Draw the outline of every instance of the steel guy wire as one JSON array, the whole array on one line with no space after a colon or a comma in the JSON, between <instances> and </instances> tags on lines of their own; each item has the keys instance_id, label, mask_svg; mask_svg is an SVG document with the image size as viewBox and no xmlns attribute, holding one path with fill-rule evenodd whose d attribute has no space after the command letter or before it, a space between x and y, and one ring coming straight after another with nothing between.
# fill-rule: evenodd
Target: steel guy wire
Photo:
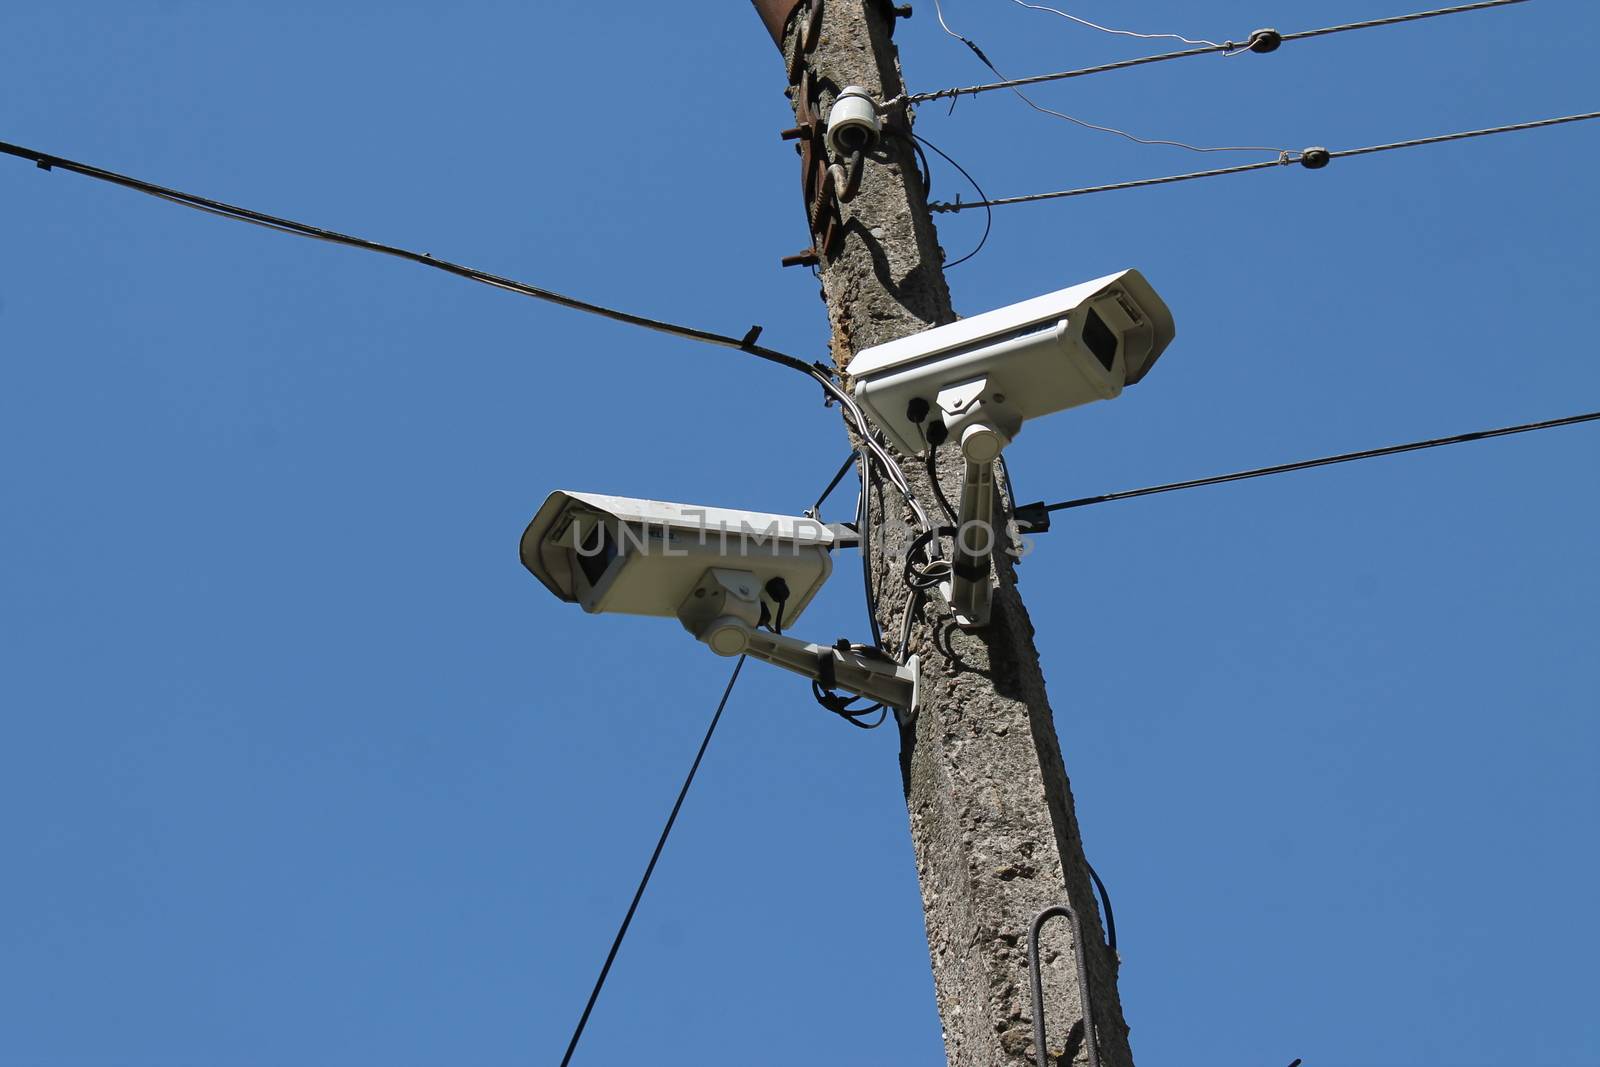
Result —
<instances>
[{"instance_id":1,"label":"steel guy wire","mask_svg":"<svg viewBox=\"0 0 1600 1067\"><path fill-rule=\"evenodd\" d=\"M1237 54L1252 50L1250 44L1262 31L1257 31L1245 42L1206 43L1201 47L1128 59L1094 66L1015 79L964 87L947 88L931 92L905 95L899 99L912 104L1003 89L1009 89L1119 70L1177 59L1216 53ZM1485 0L1475 3L1278 35L1279 42L1302 40L1356 30L1396 25L1441 16L1472 12L1527 2L1527 0Z\"/></svg>"},{"instance_id":2,"label":"steel guy wire","mask_svg":"<svg viewBox=\"0 0 1600 1067\"><path fill-rule=\"evenodd\" d=\"M1117 128L1093 123L1039 104L1018 89L1008 83L1008 87L1031 108L1043 114L1061 119L1087 129L1112 134L1143 145L1152 146L1171 146L1199 153L1232 152L1268 152L1281 155L1284 149L1261 146L1199 146L1177 140L1145 138ZM934 0L937 19L944 33L964 43L994 75L1004 81L1005 77L975 42L950 28L944 17L941 0Z\"/></svg>"},{"instance_id":3,"label":"steel guy wire","mask_svg":"<svg viewBox=\"0 0 1600 1067\"><path fill-rule=\"evenodd\" d=\"M813 517L820 519L821 509L823 505L855 464L859 454L857 451L852 450L847 456L844 461L808 513Z\"/></svg>"},{"instance_id":4,"label":"steel guy wire","mask_svg":"<svg viewBox=\"0 0 1600 1067\"><path fill-rule=\"evenodd\" d=\"M745 661L745 656L741 655L738 659L658 840L605 960L561 1061L561 1067L568 1067L593 1009L677 818Z\"/></svg>"},{"instance_id":5,"label":"steel guy wire","mask_svg":"<svg viewBox=\"0 0 1600 1067\"><path fill-rule=\"evenodd\" d=\"M561 1062L562 1067L568 1066L627 932L697 772L747 657L742 654L737 661L642 877L615 937ZM820 519L820 508L860 455L865 476L866 456L853 451L828 484L813 507L813 511ZM886 711L876 724L868 724L847 713L839 712L842 718L860 728L871 729L885 720ZM870 568L865 529L863 521L863 565ZM903 637L899 660L904 663L908 633ZM873 598L869 571L867 586L869 609ZM875 635L877 626L875 612L871 612ZM858 502L858 514L865 509ZM862 713L870 713L871 708L863 708Z\"/></svg>"},{"instance_id":6,"label":"steel guy wire","mask_svg":"<svg viewBox=\"0 0 1600 1067\"><path fill-rule=\"evenodd\" d=\"M1038 515L1069 509L1205 486L1221 484L1421 450L1574 425L1600 420L1600 410L1566 417L1429 439L1212 476L1048 504L1041 502L1019 508L1018 513Z\"/></svg>"},{"instance_id":7,"label":"steel guy wire","mask_svg":"<svg viewBox=\"0 0 1600 1067\"><path fill-rule=\"evenodd\" d=\"M1488 136L1543 128L1600 118L1600 112L1589 112L1487 128L1425 137L1358 148L1330 151L1319 148L1309 148L1296 152L1286 152L1278 160L1093 186L1000 198L978 202L937 202L928 204L931 211L943 213L1072 197L1098 193L1149 187L1286 166L1297 162L1310 169L1320 169L1333 160Z\"/></svg>"}]
</instances>

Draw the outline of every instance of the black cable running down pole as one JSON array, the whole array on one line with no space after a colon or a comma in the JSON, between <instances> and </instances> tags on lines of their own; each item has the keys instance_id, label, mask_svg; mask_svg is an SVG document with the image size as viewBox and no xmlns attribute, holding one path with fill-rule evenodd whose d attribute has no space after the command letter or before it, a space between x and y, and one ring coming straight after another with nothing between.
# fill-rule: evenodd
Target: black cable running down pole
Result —
<instances>
[{"instance_id":1,"label":"black cable running down pole","mask_svg":"<svg viewBox=\"0 0 1600 1067\"><path fill-rule=\"evenodd\" d=\"M1104 915L1104 921L1107 948L1115 955L1117 951L1117 938L1115 921L1110 896L1105 884L1093 866L1085 860L1085 865L1098 893Z\"/></svg>"},{"instance_id":2,"label":"black cable running down pole","mask_svg":"<svg viewBox=\"0 0 1600 1067\"><path fill-rule=\"evenodd\" d=\"M903 98L906 103L912 104L1075 78L1172 60L1216 53L1236 54L1246 51L1255 51L1250 40L1242 43L1228 42L1134 58L1095 66L976 85L908 95ZM1281 43L1314 38L1348 31L1395 25L1441 16L1477 11L1523 3L1528 0L1483 0L1476 3L1278 35L1277 40Z\"/></svg>"},{"instance_id":3,"label":"black cable running down pole","mask_svg":"<svg viewBox=\"0 0 1600 1067\"><path fill-rule=\"evenodd\" d=\"M1215 476L1047 504L1042 502L1018 508L1019 515L1049 513L1057 511L1193 488L1239 481L1302 470L1499 437L1584 423L1600 420L1600 410L1591 413L1419 441L1253 469ZM1045 528L1036 523L1034 529Z\"/></svg>"},{"instance_id":4,"label":"black cable running down pole","mask_svg":"<svg viewBox=\"0 0 1600 1067\"><path fill-rule=\"evenodd\" d=\"M651 877L722 714L746 658L741 654L735 666L663 829L651 857L616 935L561 1061L561 1067L568 1067L588 1020Z\"/></svg>"},{"instance_id":5,"label":"black cable running down pole","mask_svg":"<svg viewBox=\"0 0 1600 1067\"><path fill-rule=\"evenodd\" d=\"M466 279L630 325L743 352L810 375L814 367L798 358L755 344L761 328L754 327L742 337L734 337L619 310L414 251L264 213L163 186L109 170L0 141L0 152L30 161L43 170L60 169L127 188L197 210L299 236L339 244L394 257L449 273Z\"/></svg>"}]
</instances>

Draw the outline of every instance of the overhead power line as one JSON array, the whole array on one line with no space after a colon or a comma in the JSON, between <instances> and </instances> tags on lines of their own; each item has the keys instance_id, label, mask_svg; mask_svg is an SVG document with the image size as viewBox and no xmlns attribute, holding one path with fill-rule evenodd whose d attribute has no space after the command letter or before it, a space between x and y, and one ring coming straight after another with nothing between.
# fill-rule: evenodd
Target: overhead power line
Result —
<instances>
[{"instance_id":1,"label":"overhead power line","mask_svg":"<svg viewBox=\"0 0 1600 1067\"><path fill-rule=\"evenodd\" d=\"M1107 192L1149 187L1281 167L1299 162L1305 169L1319 170L1333 160L1493 135L1531 130L1600 118L1600 112L1589 112L1469 131L1451 133L1357 148L1331 151L1319 147L1309 148L1293 153L1285 153L1277 160L1100 185L971 202L937 202L928 205L934 212L950 212L1034 202Z\"/></svg>"},{"instance_id":2,"label":"overhead power line","mask_svg":"<svg viewBox=\"0 0 1600 1067\"><path fill-rule=\"evenodd\" d=\"M1005 89L1009 89L1119 70L1177 59L1216 53L1233 55L1248 51L1257 52L1275 51L1279 44L1356 30L1390 26L1442 16L1477 11L1523 3L1528 0L1485 0L1479 2L1391 17L1344 24L1286 34L1259 29L1244 42L1208 43L1200 47L1134 58L1095 66L971 86L950 88L924 93L906 95L902 100L911 104Z\"/></svg>"},{"instance_id":3,"label":"overhead power line","mask_svg":"<svg viewBox=\"0 0 1600 1067\"><path fill-rule=\"evenodd\" d=\"M169 188L148 181L18 145L0 142L0 152L34 162L42 170L60 169L127 188L200 211L297 236L330 242L399 258L486 285L642 328L739 351L814 376L815 365L755 343L761 327L754 327L742 337L721 334L612 308L411 250L366 239Z\"/></svg>"},{"instance_id":4,"label":"overhead power line","mask_svg":"<svg viewBox=\"0 0 1600 1067\"><path fill-rule=\"evenodd\" d=\"M1573 425L1600 420L1600 411L1579 415L1406 443L1241 471L1222 475L1165 484L1048 504L1041 502L1016 508L1018 519L1032 522L1036 531L1049 529L1048 514L1058 511L1200 487L1227 483L1421 450Z\"/></svg>"},{"instance_id":5,"label":"overhead power line","mask_svg":"<svg viewBox=\"0 0 1600 1067\"><path fill-rule=\"evenodd\" d=\"M561 1061L561 1067L567 1067L578 1044L596 1002L669 836L745 661L745 657L741 655L737 661L720 700L663 829L650 859L616 935Z\"/></svg>"},{"instance_id":6,"label":"overhead power line","mask_svg":"<svg viewBox=\"0 0 1600 1067\"><path fill-rule=\"evenodd\" d=\"M870 434L870 426L851 396L832 379L832 370L822 363L808 363L796 357L754 343L762 329L755 325L741 338L651 318L594 303L400 247L377 242L166 187L148 181L23 146L0 142L0 152L31 161L44 170L60 169L130 189L203 212L297 236L339 244L398 258L497 288L646 329L740 351L805 374L845 408L860 433L864 435L867 448L891 482L906 499L924 527L931 525L900 469Z\"/></svg>"},{"instance_id":7,"label":"overhead power line","mask_svg":"<svg viewBox=\"0 0 1600 1067\"><path fill-rule=\"evenodd\" d=\"M1039 104L1009 81L1002 81L1004 87L1009 88L1028 106L1041 114L1063 120L1089 130L1112 134L1142 145L1175 147L1198 153L1237 152L1264 152L1281 154L1283 150L1275 147L1257 146L1201 146L1173 139L1148 138L1117 128L1092 122ZM945 19L940 0L934 0L936 18L943 32L962 43L999 79L1005 79L1004 73L1000 71L976 42L951 28ZM899 97L888 103L905 102L907 97Z\"/></svg>"}]
</instances>

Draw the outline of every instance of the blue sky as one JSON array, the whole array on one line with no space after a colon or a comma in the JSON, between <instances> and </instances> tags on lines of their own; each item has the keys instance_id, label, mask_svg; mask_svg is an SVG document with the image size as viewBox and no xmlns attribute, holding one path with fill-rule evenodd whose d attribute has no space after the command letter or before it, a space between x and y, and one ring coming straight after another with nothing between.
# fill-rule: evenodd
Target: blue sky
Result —
<instances>
[{"instance_id":1,"label":"blue sky","mask_svg":"<svg viewBox=\"0 0 1600 1067\"><path fill-rule=\"evenodd\" d=\"M558 487L784 512L810 504L845 453L844 435L813 387L761 362L581 316L372 256L230 224L76 177L0 158L0 606L0 1064L507 1064L556 1062L729 667L666 620L590 617L552 599L516 562L517 538L540 501ZM1142 1065L1586 1064L1600 1060L1593 990L1597 715L1595 429L1577 428L1064 514L1022 570L1089 852L1116 903L1133 1046ZM4 139L728 333L761 323L774 346L818 357L827 334L814 279L777 261L805 245L780 61L746 3L618 6L551 0L535 4L13 4L0 35ZM1008 456L1023 499L1056 499L1600 407L1589 325L1600 235L1591 182L1600 128L1580 126L997 212L987 248L950 274L957 310L971 314L1128 266L1142 268L1175 311L1179 337L1154 374L1120 400L1030 425ZM928 1064L942 1056L892 732L861 734L817 709L799 680L753 664L741 680L575 1063ZM1038 89L1040 102L1141 133L1202 143L1345 147L1594 109L1593 4L1538 3L1288 46L1272 57L1200 58ZM1141 147L1046 119L997 94L924 108L918 128L999 196L1259 159ZM995 0L945 0L946 16L1008 72L1040 72L1158 50ZM1412 10L1412 4L1085 3L1070 10L1140 28L1236 39ZM986 80L921 2L897 38L914 89ZM817 639L864 634L856 561L845 555L802 628ZM952 257L972 247L981 218L939 218ZM934 195L972 194L939 163Z\"/></svg>"}]
</instances>

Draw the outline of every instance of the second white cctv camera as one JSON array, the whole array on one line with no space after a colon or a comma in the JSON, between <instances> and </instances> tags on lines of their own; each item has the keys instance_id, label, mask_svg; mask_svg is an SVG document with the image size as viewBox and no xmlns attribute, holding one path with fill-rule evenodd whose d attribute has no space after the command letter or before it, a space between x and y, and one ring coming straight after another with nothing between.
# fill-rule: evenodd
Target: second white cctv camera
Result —
<instances>
[{"instance_id":1,"label":"second white cctv camera","mask_svg":"<svg viewBox=\"0 0 1600 1067\"><path fill-rule=\"evenodd\" d=\"M780 578L785 589L784 621L794 622L830 574L835 531L813 519L566 491L551 494L528 527L521 542L522 563L561 599L578 603L585 611L674 617L709 567L736 568L750 573L755 594L773 614L779 605L764 589Z\"/></svg>"},{"instance_id":2,"label":"second white cctv camera","mask_svg":"<svg viewBox=\"0 0 1600 1067\"><path fill-rule=\"evenodd\" d=\"M796 639L782 632L797 620L831 572L830 548L856 543L852 532L814 519L559 490L548 497L524 533L520 549L521 561L553 594L590 612L676 617L689 632L721 656L747 655L899 709L903 720L915 713L918 691L917 657L902 665L847 644L824 646Z\"/></svg>"}]
</instances>

